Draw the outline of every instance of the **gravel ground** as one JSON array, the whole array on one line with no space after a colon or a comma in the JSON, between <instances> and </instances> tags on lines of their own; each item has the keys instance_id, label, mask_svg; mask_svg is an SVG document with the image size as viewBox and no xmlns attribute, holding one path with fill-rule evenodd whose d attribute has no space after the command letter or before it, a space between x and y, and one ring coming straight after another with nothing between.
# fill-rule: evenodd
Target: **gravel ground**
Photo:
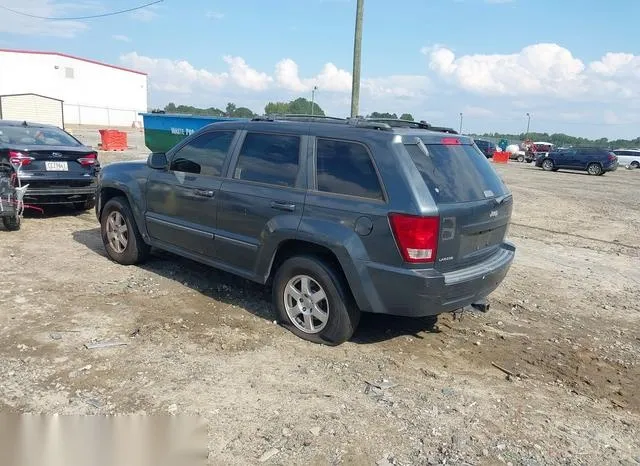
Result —
<instances>
[{"instance_id":1,"label":"gravel ground","mask_svg":"<svg viewBox=\"0 0 640 466\"><path fill-rule=\"evenodd\" d=\"M514 193L515 209L509 236L519 249L509 276L491 298L491 312L440 316L437 327L426 328L420 320L365 316L353 340L335 349L306 343L274 324L267 291L258 285L161 252L142 267L122 267L106 259L94 214L58 209L27 216L20 232L0 232L0 408L5 412L81 414L166 413L198 414L208 423L209 464L529 464L640 464L640 344L638 290L640 286L640 170L621 170L597 178L577 173L547 173L526 164L511 163L496 167ZM145 156L141 132L130 132L131 151L99 154L103 163ZM85 343L119 340L127 346L87 350ZM74 134L91 144L97 144L96 131L76 130Z\"/></svg>"}]
</instances>

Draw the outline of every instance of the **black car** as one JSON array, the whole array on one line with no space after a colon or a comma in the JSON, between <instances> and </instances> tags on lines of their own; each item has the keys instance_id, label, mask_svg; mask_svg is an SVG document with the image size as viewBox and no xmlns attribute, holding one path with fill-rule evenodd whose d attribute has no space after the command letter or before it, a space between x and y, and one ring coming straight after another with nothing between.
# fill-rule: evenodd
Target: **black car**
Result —
<instances>
[{"instance_id":1,"label":"black car","mask_svg":"<svg viewBox=\"0 0 640 466\"><path fill-rule=\"evenodd\" d=\"M474 142L476 145L485 156L487 158L492 158L494 153L497 151L497 146L493 142L485 140L479 139L474 139Z\"/></svg>"},{"instance_id":2,"label":"black car","mask_svg":"<svg viewBox=\"0 0 640 466\"><path fill-rule=\"evenodd\" d=\"M607 149L591 147L576 147L574 148L558 149L547 154L541 153L536 159L535 165L542 168L546 171L556 171L560 169L564 169L586 171L591 175L599 176L609 171L616 171L618 162L617 157L614 153Z\"/></svg>"},{"instance_id":3,"label":"black car","mask_svg":"<svg viewBox=\"0 0 640 466\"><path fill-rule=\"evenodd\" d=\"M80 209L92 209L95 203L96 176L100 168L96 151L84 145L70 134L55 126L35 123L0 120L0 164L13 167L17 172L23 185L29 185L24 198L25 204L41 205L50 204L68 204Z\"/></svg>"}]
</instances>

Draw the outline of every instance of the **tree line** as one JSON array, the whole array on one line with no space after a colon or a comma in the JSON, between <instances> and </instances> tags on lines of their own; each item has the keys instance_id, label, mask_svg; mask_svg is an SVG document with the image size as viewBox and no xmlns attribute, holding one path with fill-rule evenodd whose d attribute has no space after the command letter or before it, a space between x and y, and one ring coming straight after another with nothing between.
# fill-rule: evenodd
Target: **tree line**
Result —
<instances>
[{"instance_id":1,"label":"tree line","mask_svg":"<svg viewBox=\"0 0 640 466\"><path fill-rule=\"evenodd\" d=\"M627 148L640 147L640 137L631 140L621 139L610 140L606 138L594 139L573 136L562 133L546 133L532 132L528 134L505 134L496 132L473 136L522 141L526 139L549 142L559 147L564 146L594 146L612 148ZM167 113L188 114L200 116L210 116L240 118L252 118L258 115L246 107L239 107L233 103L228 103L224 110L215 107L201 108L185 105L177 105L172 102L165 106L163 110L157 109L153 111L163 111ZM268 102L264 109L264 114L296 114L326 116L325 112L317 102L312 102L305 98L301 97L287 102ZM372 112L366 117L373 118L400 119L414 121L414 117L409 113L402 114L383 112Z\"/></svg>"},{"instance_id":2,"label":"tree line","mask_svg":"<svg viewBox=\"0 0 640 466\"><path fill-rule=\"evenodd\" d=\"M633 148L640 147L640 137L633 139L618 139L610 140L606 138L592 139L573 136L562 133L552 133L554 134L536 132L513 134L505 134L504 133L487 133L476 136L481 137L486 137L498 140L502 139L523 141L527 139L537 142L548 142L553 144L558 147L569 146L592 146L615 149L620 148Z\"/></svg>"},{"instance_id":3,"label":"tree line","mask_svg":"<svg viewBox=\"0 0 640 466\"><path fill-rule=\"evenodd\" d=\"M246 107L239 107L233 103L228 103L224 110L216 107L202 108L186 105L177 105L171 102L162 109L154 109L153 112L163 112L177 114L187 114L199 116L229 117L232 118L252 118L258 115ZM264 114L285 114L326 116L325 111L321 108L317 102L312 102L305 98L301 97L287 102L268 102L264 109ZM399 116L395 113L381 112L373 112L366 117L371 118L401 119L403 120L414 121L413 116L408 113L404 113Z\"/></svg>"}]
</instances>

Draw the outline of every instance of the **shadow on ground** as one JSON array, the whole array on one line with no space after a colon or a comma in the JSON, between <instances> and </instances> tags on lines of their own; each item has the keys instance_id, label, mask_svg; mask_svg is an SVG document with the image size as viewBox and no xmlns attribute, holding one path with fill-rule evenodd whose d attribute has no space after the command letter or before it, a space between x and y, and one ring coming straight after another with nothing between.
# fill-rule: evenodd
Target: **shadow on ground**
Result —
<instances>
[{"instance_id":1,"label":"shadow on ground","mask_svg":"<svg viewBox=\"0 0 640 466\"><path fill-rule=\"evenodd\" d=\"M276 318L271 308L270 288L179 256L164 251L154 250L152 256L139 267L164 278L178 282L209 298L225 304L241 307L256 316L272 322ZM358 344L369 344L409 335L421 340L429 333L438 333L435 318L408 318L364 313L357 331L351 341ZM99 228L73 232L73 239L100 256L107 258L102 242Z\"/></svg>"}]
</instances>

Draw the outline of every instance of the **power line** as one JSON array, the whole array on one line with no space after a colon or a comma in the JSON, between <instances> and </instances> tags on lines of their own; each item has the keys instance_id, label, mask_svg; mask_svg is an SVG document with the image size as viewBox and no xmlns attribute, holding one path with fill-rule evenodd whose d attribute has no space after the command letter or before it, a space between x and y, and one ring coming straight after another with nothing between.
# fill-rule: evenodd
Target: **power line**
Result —
<instances>
[{"instance_id":1,"label":"power line","mask_svg":"<svg viewBox=\"0 0 640 466\"><path fill-rule=\"evenodd\" d=\"M117 15L142 9L162 2L165 0L157 0L135 7L101 14L73 17L51 17L35 15L23 12L1 5L0 4L0 9L2 9L18 15L25 16L31 18L47 20L58 21L83 20L99 18Z\"/></svg>"}]
</instances>

